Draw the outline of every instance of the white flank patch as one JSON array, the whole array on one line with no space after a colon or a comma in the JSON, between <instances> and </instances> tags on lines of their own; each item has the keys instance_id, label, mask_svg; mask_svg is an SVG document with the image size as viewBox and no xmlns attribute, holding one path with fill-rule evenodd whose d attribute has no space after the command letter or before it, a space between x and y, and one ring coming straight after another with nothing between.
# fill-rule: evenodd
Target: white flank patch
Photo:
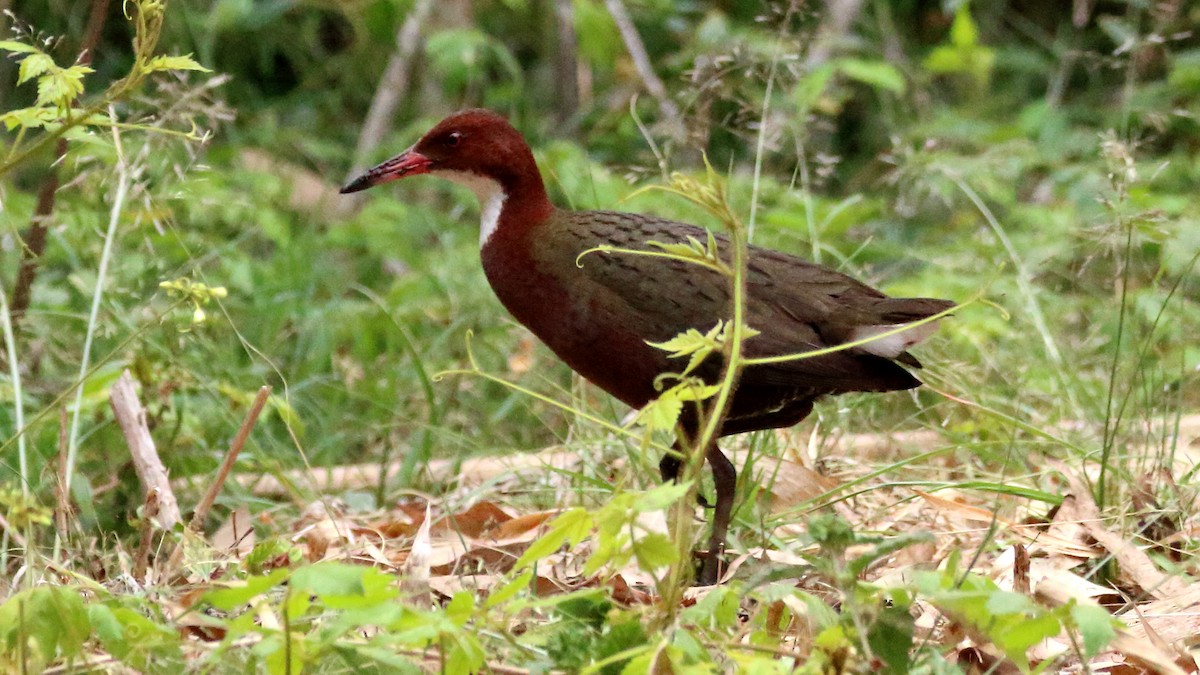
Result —
<instances>
[{"instance_id":1,"label":"white flank patch","mask_svg":"<svg viewBox=\"0 0 1200 675\"><path fill-rule=\"evenodd\" d=\"M498 227L502 208L508 196L499 183L492 179L473 172L459 171L434 171L430 174L449 180L472 190L478 197L481 207L480 247L484 246Z\"/></svg>"},{"instance_id":2,"label":"white flank patch","mask_svg":"<svg viewBox=\"0 0 1200 675\"><path fill-rule=\"evenodd\" d=\"M887 358L895 358L917 344L934 334L937 330L939 322L935 321L911 328L907 330L870 341L857 347L857 349L879 356ZM894 325L879 325L858 327L851 332L849 341L865 340L901 328L902 324Z\"/></svg>"}]
</instances>

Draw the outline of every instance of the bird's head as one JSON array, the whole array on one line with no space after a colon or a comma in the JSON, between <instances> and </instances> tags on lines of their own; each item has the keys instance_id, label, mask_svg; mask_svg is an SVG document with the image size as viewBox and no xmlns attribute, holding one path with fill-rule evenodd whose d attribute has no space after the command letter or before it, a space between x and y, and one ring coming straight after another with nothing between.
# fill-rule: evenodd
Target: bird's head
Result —
<instances>
[{"instance_id":1,"label":"bird's head","mask_svg":"<svg viewBox=\"0 0 1200 675\"><path fill-rule=\"evenodd\" d=\"M440 122L409 149L368 170L341 188L342 194L355 192L405 177L427 173L441 176L472 188L479 194L481 184L490 192L498 189L508 193L532 177L540 186L540 176L528 145L521 135L505 118L491 111L480 109L469 109L452 114Z\"/></svg>"}]
</instances>

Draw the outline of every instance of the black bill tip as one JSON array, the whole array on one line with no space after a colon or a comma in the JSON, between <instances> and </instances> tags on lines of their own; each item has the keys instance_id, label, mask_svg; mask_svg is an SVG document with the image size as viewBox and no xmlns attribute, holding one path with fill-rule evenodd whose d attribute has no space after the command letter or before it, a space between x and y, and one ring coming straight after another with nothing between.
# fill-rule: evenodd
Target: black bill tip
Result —
<instances>
[{"instance_id":1,"label":"black bill tip","mask_svg":"<svg viewBox=\"0 0 1200 675\"><path fill-rule=\"evenodd\" d=\"M371 174L367 173L359 176L340 188L339 194L348 194L358 192L366 189L372 187L373 183Z\"/></svg>"}]
</instances>

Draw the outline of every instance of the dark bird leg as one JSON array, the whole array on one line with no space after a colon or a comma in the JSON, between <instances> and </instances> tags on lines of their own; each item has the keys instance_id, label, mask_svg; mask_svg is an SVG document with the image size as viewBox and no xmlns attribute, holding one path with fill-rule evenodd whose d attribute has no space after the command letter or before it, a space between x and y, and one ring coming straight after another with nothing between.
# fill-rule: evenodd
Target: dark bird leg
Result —
<instances>
[{"instance_id":1,"label":"dark bird leg","mask_svg":"<svg viewBox=\"0 0 1200 675\"><path fill-rule=\"evenodd\" d=\"M709 549L697 579L697 584L703 586L714 585L720 580L727 534L731 519L736 489L737 472L735 466L722 452L714 440L706 449L706 458L712 470L716 494L715 506L712 519L712 530L709 541Z\"/></svg>"}]
</instances>

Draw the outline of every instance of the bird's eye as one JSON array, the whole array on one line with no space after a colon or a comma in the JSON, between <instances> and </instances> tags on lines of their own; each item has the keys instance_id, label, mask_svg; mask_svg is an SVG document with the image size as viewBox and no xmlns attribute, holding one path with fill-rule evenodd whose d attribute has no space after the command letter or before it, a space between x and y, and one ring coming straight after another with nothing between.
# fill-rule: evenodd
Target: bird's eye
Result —
<instances>
[{"instance_id":1,"label":"bird's eye","mask_svg":"<svg viewBox=\"0 0 1200 675\"><path fill-rule=\"evenodd\" d=\"M453 148L458 146L461 140L462 136L461 132L452 132L446 136L444 142L447 147Z\"/></svg>"}]
</instances>

